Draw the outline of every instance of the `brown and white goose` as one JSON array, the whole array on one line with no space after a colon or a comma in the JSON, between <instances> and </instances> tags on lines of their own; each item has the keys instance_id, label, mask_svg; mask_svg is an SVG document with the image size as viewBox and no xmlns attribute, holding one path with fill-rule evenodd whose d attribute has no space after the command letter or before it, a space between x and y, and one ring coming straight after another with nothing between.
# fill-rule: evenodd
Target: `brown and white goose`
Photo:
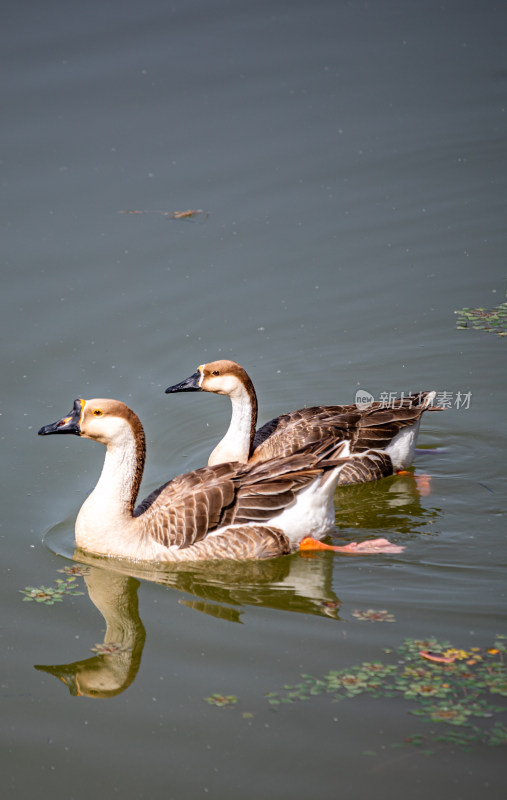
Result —
<instances>
[{"instance_id":1,"label":"brown and white goose","mask_svg":"<svg viewBox=\"0 0 507 800\"><path fill-rule=\"evenodd\" d=\"M441 409L432 405L437 392L423 392L406 397L393 407L387 407L379 402L374 402L367 408L361 409L354 405L314 406L287 413L275 418L256 430L258 406L256 393L250 377L240 365L230 360L219 360L198 366L198 370L185 380L166 389L166 393L201 391L227 395L232 402L232 416L228 431L209 457L208 465L231 461L254 464L276 457L289 455L309 443L332 437L350 440L352 453L359 453L369 449L382 450L389 454L395 471L406 469L412 461L422 413ZM375 472L369 475L363 470L361 475L356 471L341 474L340 484L369 481L378 478Z\"/></svg>"},{"instance_id":2,"label":"brown and white goose","mask_svg":"<svg viewBox=\"0 0 507 800\"><path fill-rule=\"evenodd\" d=\"M352 462L362 466L367 463L381 475L393 472L391 462L386 454L368 451L350 459L348 443L330 439L310 445L293 455L250 466L228 463L202 468L175 478L151 494L135 509L145 461L145 436L140 420L124 403L109 399L77 399L69 415L40 429L38 435L59 434L74 434L101 442L108 448L99 481L80 509L76 522L76 545L83 550L95 554L152 562L216 559L266 558L292 552L302 544L312 546L311 536L318 540L334 526L333 494L341 471ZM347 553L400 552L401 548L381 539L332 549Z\"/></svg>"}]
</instances>

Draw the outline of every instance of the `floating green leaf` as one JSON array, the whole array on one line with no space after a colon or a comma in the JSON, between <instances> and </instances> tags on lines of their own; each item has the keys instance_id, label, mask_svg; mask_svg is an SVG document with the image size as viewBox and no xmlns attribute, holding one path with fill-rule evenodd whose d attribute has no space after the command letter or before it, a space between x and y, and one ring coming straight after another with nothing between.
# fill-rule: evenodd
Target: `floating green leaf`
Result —
<instances>
[{"instance_id":1,"label":"floating green leaf","mask_svg":"<svg viewBox=\"0 0 507 800\"><path fill-rule=\"evenodd\" d=\"M232 706L238 702L238 698L232 695L223 695L215 693L205 699L205 701L211 705L222 707Z\"/></svg>"},{"instance_id":2,"label":"floating green leaf","mask_svg":"<svg viewBox=\"0 0 507 800\"><path fill-rule=\"evenodd\" d=\"M47 605L52 605L56 602L62 602L62 593L51 587L39 586L41 587L27 587L23 590L19 591L26 596L22 597L24 601L34 601L39 603L43 603Z\"/></svg>"},{"instance_id":3,"label":"floating green leaf","mask_svg":"<svg viewBox=\"0 0 507 800\"><path fill-rule=\"evenodd\" d=\"M42 603L48 605L54 605L54 603L62 601L64 595L83 595L84 593L76 588L75 582L76 578L73 574L65 580L61 579L56 579L56 586L52 587L48 587L44 586L36 587L29 586L19 592L24 594L23 601L34 601L38 603Z\"/></svg>"},{"instance_id":4,"label":"floating green leaf","mask_svg":"<svg viewBox=\"0 0 507 800\"><path fill-rule=\"evenodd\" d=\"M87 575L91 572L89 567L77 564L73 564L72 566L67 566L63 568L58 570L59 573L63 573L67 575L76 576L82 576Z\"/></svg>"},{"instance_id":5,"label":"floating green leaf","mask_svg":"<svg viewBox=\"0 0 507 800\"><path fill-rule=\"evenodd\" d=\"M464 308L453 313L458 314L458 319L456 325L457 329L466 329L470 327L495 333L501 336L507 335L507 302L503 302L492 309L486 309L481 307L475 308Z\"/></svg>"}]
</instances>

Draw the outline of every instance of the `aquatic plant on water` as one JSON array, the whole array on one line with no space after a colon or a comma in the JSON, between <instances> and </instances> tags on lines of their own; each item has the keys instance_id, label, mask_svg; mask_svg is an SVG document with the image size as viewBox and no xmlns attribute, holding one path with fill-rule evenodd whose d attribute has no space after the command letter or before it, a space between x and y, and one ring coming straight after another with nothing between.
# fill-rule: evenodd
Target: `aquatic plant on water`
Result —
<instances>
[{"instance_id":1,"label":"aquatic plant on water","mask_svg":"<svg viewBox=\"0 0 507 800\"><path fill-rule=\"evenodd\" d=\"M498 635L492 647L485 650L475 647L466 650L453 647L449 642L440 642L433 638L424 640L408 639L398 648L383 650L388 658L339 669L331 669L325 675L318 677L308 674L301 674L301 681L293 685L285 685L281 691L265 693L268 703L275 710L283 705L301 701L310 701L317 696L327 695L334 703L364 695L374 698L401 698L412 703L408 712L426 723L439 724L427 734L418 733L406 738L403 743L418 746L429 742L447 742L466 750L480 743L492 746L507 745L507 726L497 720L485 724L499 714L507 712L507 703L497 704L501 697L507 698L507 636ZM211 700L222 696L214 695L206 700L216 705L228 704ZM483 720L482 725L476 724L476 720Z\"/></svg>"},{"instance_id":2,"label":"aquatic plant on water","mask_svg":"<svg viewBox=\"0 0 507 800\"><path fill-rule=\"evenodd\" d=\"M210 696L205 698L205 700L208 704L213 705L220 707L230 707L234 705L238 702L238 698L233 695L223 695L215 693Z\"/></svg>"},{"instance_id":3,"label":"aquatic plant on water","mask_svg":"<svg viewBox=\"0 0 507 800\"><path fill-rule=\"evenodd\" d=\"M33 601L37 603L41 603L47 605L53 605L58 602L62 602L64 595L82 595L85 593L77 589L75 582L76 576L72 574L65 579L57 579L54 587L48 587L44 586L36 587L29 586L22 590L18 590L24 595L23 601Z\"/></svg>"},{"instance_id":4,"label":"aquatic plant on water","mask_svg":"<svg viewBox=\"0 0 507 800\"><path fill-rule=\"evenodd\" d=\"M64 567L64 568L58 570L58 572L68 575L79 576L81 577L90 574L90 569L89 567L77 564L72 564L74 565Z\"/></svg>"},{"instance_id":5,"label":"aquatic plant on water","mask_svg":"<svg viewBox=\"0 0 507 800\"><path fill-rule=\"evenodd\" d=\"M504 337L507 333L507 302L503 302L491 309L486 309L482 307L474 308L466 308L453 312L459 316L456 325L457 329L464 329L473 328L492 332Z\"/></svg>"},{"instance_id":6,"label":"aquatic plant on water","mask_svg":"<svg viewBox=\"0 0 507 800\"><path fill-rule=\"evenodd\" d=\"M395 622L395 617L386 610L380 610L369 609L365 610L355 610L352 612L352 616L359 620L373 622Z\"/></svg>"},{"instance_id":7,"label":"aquatic plant on water","mask_svg":"<svg viewBox=\"0 0 507 800\"><path fill-rule=\"evenodd\" d=\"M309 699L314 695L328 694L334 703L361 694L367 694L373 697L401 697L418 705L408 712L427 722L467 727L466 734L459 736L445 733L434 738L439 741L451 741L463 747L480 742L491 745L507 744L507 727L496 722L487 729L473 724L474 718L491 719L496 715L507 711L507 705L493 704L494 695L507 697L507 671L505 661L507 650L507 637L499 635L492 648L482 651L479 647L466 650L454 648L450 643L430 639L426 640L408 639L397 650L385 650L387 654L397 654L396 663L369 662L339 670L331 670L322 677L302 675L302 681L294 686L285 686L283 692L268 693L268 702L272 705ZM417 735L417 742L421 742L421 735Z\"/></svg>"}]
</instances>

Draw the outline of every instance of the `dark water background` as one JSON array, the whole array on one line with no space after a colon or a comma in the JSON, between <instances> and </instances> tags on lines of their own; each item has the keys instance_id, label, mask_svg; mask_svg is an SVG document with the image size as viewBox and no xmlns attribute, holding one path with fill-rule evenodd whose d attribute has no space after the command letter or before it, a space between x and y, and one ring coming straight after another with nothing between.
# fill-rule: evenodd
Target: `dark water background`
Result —
<instances>
[{"instance_id":1,"label":"dark water background","mask_svg":"<svg viewBox=\"0 0 507 800\"><path fill-rule=\"evenodd\" d=\"M436 726L412 716L404 698L359 696L335 705L327 695L272 708L265 695L312 675L382 659L407 638L438 637L460 648L487 647L505 631L505 340L488 332L456 330L454 310L467 306L493 307L505 298L505 209L507 174L507 11L497 2L255 2L22 2L3 5L0 83L2 95L2 514L1 518L2 796L169 798L345 798L384 797L505 797L505 748L474 744L470 752L431 739ZM73 552L73 518L102 466L102 448L73 438L36 439L37 428L67 413L75 397L112 396L131 404L145 424L149 448L143 495L177 473L202 465L227 424L229 409L222 397L163 395L163 388L189 375L200 362L232 357L247 367L258 389L262 422L283 411L314 403L353 402L358 386L375 395L434 388L449 397L449 411L424 418L415 470L431 477L429 494L420 494L411 476L337 495L338 542L380 534L407 546L402 556L353 559L330 555L135 576L98 567L77 582L84 593L52 606L22 602L21 588L54 584ZM106 614L110 642L121 640L132 649L108 661L89 650L104 639L105 623L91 600ZM371 624L353 615L367 609L386 610L396 622ZM415 747L392 747L418 732L431 740L432 756ZM214 693L238 697L235 707L218 709L204 700ZM189 209L206 212L180 221L161 214Z\"/></svg>"}]
</instances>

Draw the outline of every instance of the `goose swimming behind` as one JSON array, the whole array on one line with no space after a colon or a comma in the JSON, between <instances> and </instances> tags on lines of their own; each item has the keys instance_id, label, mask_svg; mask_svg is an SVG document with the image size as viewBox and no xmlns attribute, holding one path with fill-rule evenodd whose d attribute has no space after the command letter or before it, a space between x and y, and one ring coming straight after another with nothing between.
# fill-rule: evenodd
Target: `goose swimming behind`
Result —
<instances>
[{"instance_id":1,"label":"goose swimming behind","mask_svg":"<svg viewBox=\"0 0 507 800\"><path fill-rule=\"evenodd\" d=\"M392 465L387 454L369 451L350 458L348 442L331 439L311 444L293 455L250 466L228 463L202 468L175 478L152 493L136 508L136 501L143 473L146 451L144 430L137 415L123 403L110 399L77 399L69 415L40 429L38 435L73 434L100 442L106 446L106 455L99 481L80 509L75 525L76 545L83 550L95 554L152 562L228 559L267 558L293 552L300 547L323 547L351 554L378 552L399 552L404 549L381 539L334 548L309 538L319 539L334 526L333 493L341 472L345 469L370 467L383 475L392 474Z\"/></svg>"},{"instance_id":2,"label":"goose swimming behind","mask_svg":"<svg viewBox=\"0 0 507 800\"><path fill-rule=\"evenodd\" d=\"M238 363L228 360L219 360L198 366L198 370L185 380L166 389L166 393L201 391L227 395L232 402L232 416L228 431L209 457L208 465L231 461L253 464L272 458L289 455L309 443L332 437L350 440L352 453L359 453L369 449L383 450L389 454L395 471L406 469L412 461L421 417L424 411L442 410L432 404L437 392L423 392L405 397L394 407L387 407L379 402L374 402L367 408L361 409L354 405L315 406L287 413L271 420L256 431L258 407L256 392L249 376ZM340 484L369 481L379 476L363 470L361 476L357 471L341 475Z\"/></svg>"}]
</instances>

